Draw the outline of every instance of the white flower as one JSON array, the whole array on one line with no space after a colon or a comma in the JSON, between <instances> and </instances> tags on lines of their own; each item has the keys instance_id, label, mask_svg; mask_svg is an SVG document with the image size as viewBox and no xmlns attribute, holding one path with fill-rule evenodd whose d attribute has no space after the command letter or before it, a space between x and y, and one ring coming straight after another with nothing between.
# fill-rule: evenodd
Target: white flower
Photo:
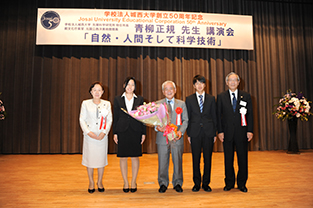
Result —
<instances>
[{"instance_id":1,"label":"white flower","mask_svg":"<svg viewBox=\"0 0 313 208\"><path fill-rule=\"evenodd\" d=\"M296 99L298 98L292 97L289 102L290 103L292 103L300 100Z\"/></svg>"},{"instance_id":2,"label":"white flower","mask_svg":"<svg viewBox=\"0 0 313 208\"><path fill-rule=\"evenodd\" d=\"M300 113L297 113L296 116L298 119L300 117Z\"/></svg>"},{"instance_id":3,"label":"white flower","mask_svg":"<svg viewBox=\"0 0 313 208\"><path fill-rule=\"evenodd\" d=\"M297 111L298 109L299 111L300 103L300 102L298 98L293 97L292 99L291 97L291 101L290 99L289 103L293 103L295 106Z\"/></svg>"}]
</instances>

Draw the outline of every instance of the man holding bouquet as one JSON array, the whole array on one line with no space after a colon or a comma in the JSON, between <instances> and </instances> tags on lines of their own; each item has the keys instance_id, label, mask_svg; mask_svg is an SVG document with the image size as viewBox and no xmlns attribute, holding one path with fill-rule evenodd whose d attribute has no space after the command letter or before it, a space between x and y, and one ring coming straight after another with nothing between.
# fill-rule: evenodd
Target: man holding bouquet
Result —
<instances>
[{"instance_id":1,"label":"man holding bouquet","mask_svg":"<svg viewBox=\"0 0 313 208\"><path fill-rule=\"evenodd\" d=\"M166 192L167 188L169 184L169 178L168 174L170 153L172 154L173 168L174 169L173 174L172 180L173 188L178 192L183 192L182 186L183 182L182 157L184 146L183 135L187 128L188 124L188 118L187 109L184 101L176 99L174 97L176 93L176 86L174 82L170 81L165 81L162 85L162 91L165 97L165 98L156 102L159 103L166 103L168 109L170 121L173 125L174 123L177 127L177 136L174 140L170 141L163 135L166 130L166 126L157 126L156 128L157 134L156 138L156 142L158 150L158 161L159 165L158 170L158 182L160 187L158 192L162 193Z\"/></svg>"}]
</instances>

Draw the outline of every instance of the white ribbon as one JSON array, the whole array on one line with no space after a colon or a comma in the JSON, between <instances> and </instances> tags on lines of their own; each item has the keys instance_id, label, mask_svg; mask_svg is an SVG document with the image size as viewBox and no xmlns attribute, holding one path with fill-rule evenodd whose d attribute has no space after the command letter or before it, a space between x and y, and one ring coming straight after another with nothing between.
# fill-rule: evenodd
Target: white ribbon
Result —
<instances>
[{"instance_id":1,"label":"white ribbon","mask_svg":"<svg viewBox=\"0 0 313 208\"><path fill-rule=\"evenodd\" d=\"M245 116L247 112L247 109L245 107L241 107L239 111L240 111L241 117L241 124L242 126L246 126L247 125L246 122L246 117Z\"/></svg>"}]
</instances>

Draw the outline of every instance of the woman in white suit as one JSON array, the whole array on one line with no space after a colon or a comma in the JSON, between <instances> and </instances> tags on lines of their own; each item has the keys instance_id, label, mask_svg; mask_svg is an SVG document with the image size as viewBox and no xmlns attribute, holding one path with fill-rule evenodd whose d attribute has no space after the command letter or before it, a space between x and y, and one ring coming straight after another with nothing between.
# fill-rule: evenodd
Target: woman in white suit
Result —
<instances>
[{"instance_id":1,"label":"woman in white suit","mask_svg":"<svg viewBox=\"0 0 313 208\"><path fill-rule=\"evenodd\" d=\"M93 98L91 99L85 100L82 102L80 114L80 125L82 129L84 137L83 142L83 146L82 165L86 166L88 174L89 181L89 185L88 192L92 194L95 190L95 186L93 176L94 168L98 168L98 179L97 184L99 192L104 192L104 188L102 182L103 175L104 171L104 167L108 164L107 158L108 144L108 136L111 126L112 122L112 118L111 105L109 101L102 100L101 97L104 92L104 88L100 82L95 82L90 87L89 91Z\"/></svg>"}]
</instances>

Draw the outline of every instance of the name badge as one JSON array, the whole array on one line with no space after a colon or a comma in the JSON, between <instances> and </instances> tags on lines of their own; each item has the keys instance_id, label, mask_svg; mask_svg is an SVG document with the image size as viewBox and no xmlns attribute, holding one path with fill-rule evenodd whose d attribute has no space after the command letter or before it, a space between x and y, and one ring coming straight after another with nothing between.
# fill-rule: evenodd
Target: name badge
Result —
<instances>
[{"instance_id":1,"label":"name badge","mask_svg":"<svg viewBox=\"0 0 313 208\"><path fill-rule=\"evenodd\" d=\"M246 106L247 104L247 102L246 101L242 101L241 99L240 104L242 106Z\"/></svg>"}]
</instances>

